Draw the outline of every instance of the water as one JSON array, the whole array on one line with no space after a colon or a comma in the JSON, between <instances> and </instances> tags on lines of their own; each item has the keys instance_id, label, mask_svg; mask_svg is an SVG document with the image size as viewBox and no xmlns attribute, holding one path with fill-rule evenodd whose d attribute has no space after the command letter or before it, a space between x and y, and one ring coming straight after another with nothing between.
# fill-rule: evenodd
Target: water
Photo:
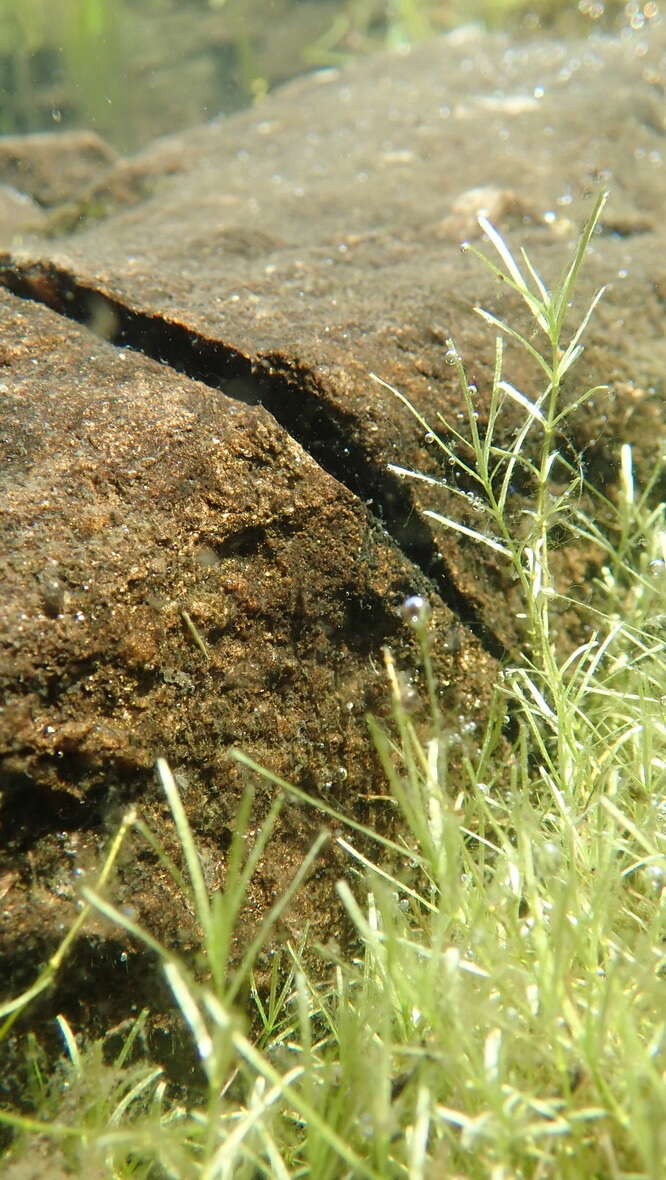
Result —
<instances>
[{"instance_id":1,"label":"water","mask_svg":"<svg viewBox=\"0 0 666 1180\"><path fill-rule=\"evenodd\" d=\"M78 127L94 129L122 152L132 151L156 136L196 124L222 112L230 112L256 100L280 82L313 68L341 65L352 57L386 45L400 45L476 19L496 26L510 20L518 35L555 23L577 33L604 25L647 23L659 17L657 3L591 3L568 0L503 0L295 0L2 0L0 14L0 133L10 134Z\"/></svg>"}]
</instances>

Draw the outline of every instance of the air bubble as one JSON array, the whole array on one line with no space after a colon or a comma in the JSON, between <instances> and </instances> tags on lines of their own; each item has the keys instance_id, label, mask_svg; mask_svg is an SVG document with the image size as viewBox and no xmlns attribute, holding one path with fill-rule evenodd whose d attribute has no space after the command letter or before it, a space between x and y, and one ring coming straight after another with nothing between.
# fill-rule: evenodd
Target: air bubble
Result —
<instances>
[{"instance_id":1,"label":"air bubble","mask_svg":"<svg viewBox=\"0 0 666 1180\"><path fill-rule=\"evenodd\" d=\"M548 874L554 872L560 867L562 859L562 855L560 847L553 841L545 841L539 851L539 865L543 874Z\"/></svg>"},{"instance_id":2,"label":"air bubble","mask_svg":"<svg viewBox=\"0 0 666 1180\"><path fill-rule=\"evenodd\" d=\"M409 625L415 628L423 627L427 623L431 613L428 601L422 595L413 595L404 600L400 608L400 612L404 621Z\"/></svg>"},{"instance_id":3,"label":"air bubble","mask_svg":"<svg viewBox=\"0 0 666 1180\"><path fill-rule=\"evenodd\" d=\"M467 736L477 731L477 724L475 721L467 719L464 715L459 715L458 719L460 735Z\"/></svg>"},{"instance_id":4,"label":"air bubble","mask_svg":"<svg viewBox=\"0 0 666 1180\"><path fill-rule=\"evenodd\" d=\"M642 875L646 885L649 889L657 893L661 893L662 889L666 886L666 871L662 865L653 863L644 867Z\"/></svg>"},{"instance_id":5,"label":"air bubble","mask_svg":"<svg viewBox=\"0 0 666 1180\"><path fill-rule=\"evenodd\" d=\"M412 713L416 711L420 704L420 699L418 690L406 674L402 673L398 673L398 683L400 695L400 706L408 713Z\"/></svg>"}]
</instances>

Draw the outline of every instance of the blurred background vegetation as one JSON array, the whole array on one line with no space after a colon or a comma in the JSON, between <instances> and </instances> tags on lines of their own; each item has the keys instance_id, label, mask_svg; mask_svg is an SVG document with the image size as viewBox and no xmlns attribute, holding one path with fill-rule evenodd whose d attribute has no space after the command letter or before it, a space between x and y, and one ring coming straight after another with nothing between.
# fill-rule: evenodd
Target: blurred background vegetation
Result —
<instances>
[{"instance_id":1,"label":"blurred background vegetation","mask_svg":"<svg viewBox=\"0 0 666 1180\"><path fill-rule=\"evenodd\" d=\"M583 35L592 30L638 29L660 17L656 0L418 0L0 0L0 133L9 134L72 127L93 128L122 151L130 151L157 135L178 129L255 101L280 82L312 68L337 65L383 46L406 44L474 21L490 28L508 28L519 38L546 32Z\"/></svg>"}]
</instances>

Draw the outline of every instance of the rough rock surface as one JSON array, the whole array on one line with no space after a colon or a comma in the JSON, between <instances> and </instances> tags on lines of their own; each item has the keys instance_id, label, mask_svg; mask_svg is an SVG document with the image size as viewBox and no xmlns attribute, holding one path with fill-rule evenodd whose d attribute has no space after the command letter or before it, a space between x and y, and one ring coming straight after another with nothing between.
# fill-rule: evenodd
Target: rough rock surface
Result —
<instances>
[{"instance_id":1,"label":"rough rock surface","mask_svg":"<svg viewBox=\"0 0 666 1180\"><path fill-rule=\"evenodd\" d=\"M29 232L42 231L46 220L46 216L41 208L29 195L6 184L0 184L0 249L10 249L22 232Z\"/></svg>"},{"instance_id":2,"label":"rough rock surface","mask_svg":"<svg viewBox=\"0 0 666 1180\"><path fill-rule=\"evenodd\" d=\"M370 797L382 789L363 719L367 709L382 713L386 696L380 649L389 643L407 669L417 664L397 608L408 593L432 589L352 493L327 473L259 406L248 406L138 353L115 348L62 317L3 292L0 297L3 597L0 606L0 744L2 752L3 918L0 946L3 976L14 990L28 979L76 913L80 879L99 870L103 847L129 801L135 800L165 846L176 856L173 832L151 769L157 755L164 754L179 777L212 885L220 882L237 806L247 779L228 758L229 745L238 745L307 791L368 820L377 810ZM121 867L114 893L170 944L188 943L188 920L176 895L138 840ZM320 827L316 815L292 805L285 812L251 890L240 941L286 887ZM494 679L493 662L472 634L461 629L451 652L443 641L437 654L449 714L479 722ZM333 846L287 927L295 934L310 920L320 939L341 936L331 889L344 867ZM98 988L97 1027L135 1006L154 985L132 962L111 991ZM104 940L94 925L86 977L108 972L109 954L119 964L124 943ZM69 971L66 1004L80 1023L88 992ZM434 624L442 636L458 622L447 608L435 602ZM258 787L256 819L266 812L272 791Z\"/></svg>"},{"instance_id":3,"label":"rough rock surface","mask_svg":"<svg viewBox=\"0 0 666 1180\"><path fill-rule=\"evenodd\" d=\"M31 196L44 208L77 198L118 159L114 150L93 131L64 131L57 133L37 133L19 136L0 136L0 180Z\"/></svg>"},{"instance_id":4,"label":"rough rock surface","mask_svg":"<svg viewBox=\"0 0 666 1180\"><path fill-rule=\"evenodd\" d=\"M170 836L150 767L162 752L189 784L185 799L215 882L221 870L242 778L225 757L235 743L297 783L365 817L381 784L365 734L363 712L382 703L381 647L389 642L405 667L415 662L396 606L412 589L426 592L435 606L436 653L452 728L482 718L500 656L521 640L510 585L501 566L453 534L433 534L421 510L432 505L476 528L475 509L444 485L427 494L387 473L388 462L438 471L423 435L398 401L368 378L371 370L398 387L428 416L460 417L463 402L446 359L447 337L455 338L477 385L482 424L495 343L471 312L477 302L521 325L517 301L458 248L482 206L531 254L549 280L562 268L595 192L608 186L612 194L583 279L582 301L610 280L577 380L611 386L578 416L566 441L585 453L589 476L611 490L618 441L633 441L639 459L648 457L659 435L664 366L664 33L657 27L644 37L514 47L500 37L459 36L291 84L258 108L165 142L164 157L181 168L136 205L57 243L34 242L4 259L2 392L5 595L1 604L5 823L12 838L2 952L25 972L67 918L76 896L71 864L92 866L124 800L137 798L167 844ZM317 826L311 814L291 807L249 899L256 917L282 888ZM122 867L118 888L165 937L179 937L183 917L165 905L165 884L138 860ZM342 867L331 850L299 914L318 918L319 937L338 937L330 884ZM564 552L561 566L575 593L585 594L589 555ZM533 393L534 374L509 349L507 374L515 384ZM89 949L91 979L111 945L101 931ZM515 490L517 522L530 489ZM63 317L83 319L106 343ZM450 625L460 626L455 644L443 641ZM196 646L188 617L206 646ZM50 305L41 310L16 294Z\"/></svg>"},{"instance_id":5,"label":"rough rock surface","mask_svg":"<svg viewBox=\"0 0 666 1180\"><path fill-rule=\"evenodd\" d=\"M495 347L491 335L470 312L477 301L522 323L516 301L459 248L461 240L476 233L475 210L485 206L528 250L551 282L563 267L591 201L602 186L612 191L604 223L583 275L581 303L605 282L611 285L591 327L587 359L575 379L609 383L610 395L589 404L572 427L572 441L604 478L613 472L612 438L629 437L640 449L653 432L665 364L663 236L664 32L658 27L643 35L573 44L552 42L518 46L473 32L439 40L403 56L385 56L289 84L262 106L169 141L180 152L182 173L164 180L154 196L47 251L37 248L14 262L7 281L81 317L98 315L100 295L116 306L102 324L115 340L148 350L193 374L237 392L249 373L264 377L261 401L321 463L368 501L414 559L425 561L417 514L405 525L404 498L386 479L387 460L433 470L434 461L401 404L368 380L370 370L402 389L427 416L443 405L454 420L462 411L461 397L446 359L446 339L454 336L479 387L481 416ZM496 655L516 638L503 600L497 596L498 570L478 548L440 534L440 593L485 629L485 640ZM416 504L435 503L448 515L461 513L461 499L443 490L426 495L422 486L414 491ZM531 391L535 374L509 356L509 377ZM470 528L478 523L472 506L463 513Z\"/></svg>"}]
</instances>

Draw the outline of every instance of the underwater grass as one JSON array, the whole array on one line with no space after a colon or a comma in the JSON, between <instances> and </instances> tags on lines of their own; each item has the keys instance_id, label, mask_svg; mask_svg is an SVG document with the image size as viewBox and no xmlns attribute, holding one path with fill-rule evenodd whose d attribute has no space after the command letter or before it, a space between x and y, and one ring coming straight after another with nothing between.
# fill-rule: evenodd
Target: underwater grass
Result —
<instances>
[{"instance_id":1,"label":"underwater grass","mask_svg":"<svg viewBox=\"0 0 666 1180\"><path fill-rule=\"evenodd\" d=\"M157 768L180 841L184 871L168 859L134 813L125 822L141 831L179 885L202 930L198 969L187 963L112 905L107 882L83 891L86 903L156 952L205 1079L201 1092L177 1103L160 1071L147 1060L128 1066L129 1041L113 1064L103 1065L98 1045L79 1049L74 1030L60 1020L67 1061L43 1091L32 1117L0 1110L0 1121L16 1128L15 1159L48 1137L75 1173L96 1167L109 1176L381 1178L611 1178L660 1180L666 1165L666 792L665 652L666 534L662 505L652 503L664 456L640 484L628 445L620 444L619 488L612 499L589 487L580 468L558 450L566 421L593 390L562 403L561 382L580 354L582 335L600 295L578 315L578 327L565 339L565 315L604 203L598 198L562 281L551 292L524 253L518 259L487 220L481 223L495 255L480 257L521 295L538 333L533 337L480 310L499 340L488 418L481 429L462 359L449 344L468 409L467 430L418 421L477 487L480 507L478 532L432 511L435 527L453 528L500 556L521 592L526 643L502 670L485 732L463 755L463 779L449 780L449 756L459 738L441 710L430 656L438 641L425 599L409 598L402 611L421 652L429 724L405 710L394 658L384 653L393 714L391 728L369 721L387 783L404 823L392 841L311 798L236 751L237 760L275 785L277 801L250 849L245 843L252 796L241 805L224 891L210 896L175 781L163 760ZM285 797L296 798L348 830L336 839L350 860L337 894L357 934L356 948L332 962L326 985L314 979L304 942L275 955L268 993L259 992L252 972L259 950L320 851L325 833L317 840L288 893L268 916L239 966L228 965L231 934L253 871ZM554 527L603 554L592 602L572 603L555 577L552 560ZM544 378L540 392L516 390L502 375L502 339L529 352ZM594 632L573 651L558 654L554 626L561 606L585 611ZM523 529L509 527L507 503L510 480L517 470L533 490ZM510 444L500 442L503 411L509 406L523 415ZM250 1031L238 1013L239 997L249 991L255 1000L256 1026ZM34 989L4 1009L7 1020L26 1008ZM507 713L514 720L511 741L504 733Z\"/></svg>"}]
</instances>

